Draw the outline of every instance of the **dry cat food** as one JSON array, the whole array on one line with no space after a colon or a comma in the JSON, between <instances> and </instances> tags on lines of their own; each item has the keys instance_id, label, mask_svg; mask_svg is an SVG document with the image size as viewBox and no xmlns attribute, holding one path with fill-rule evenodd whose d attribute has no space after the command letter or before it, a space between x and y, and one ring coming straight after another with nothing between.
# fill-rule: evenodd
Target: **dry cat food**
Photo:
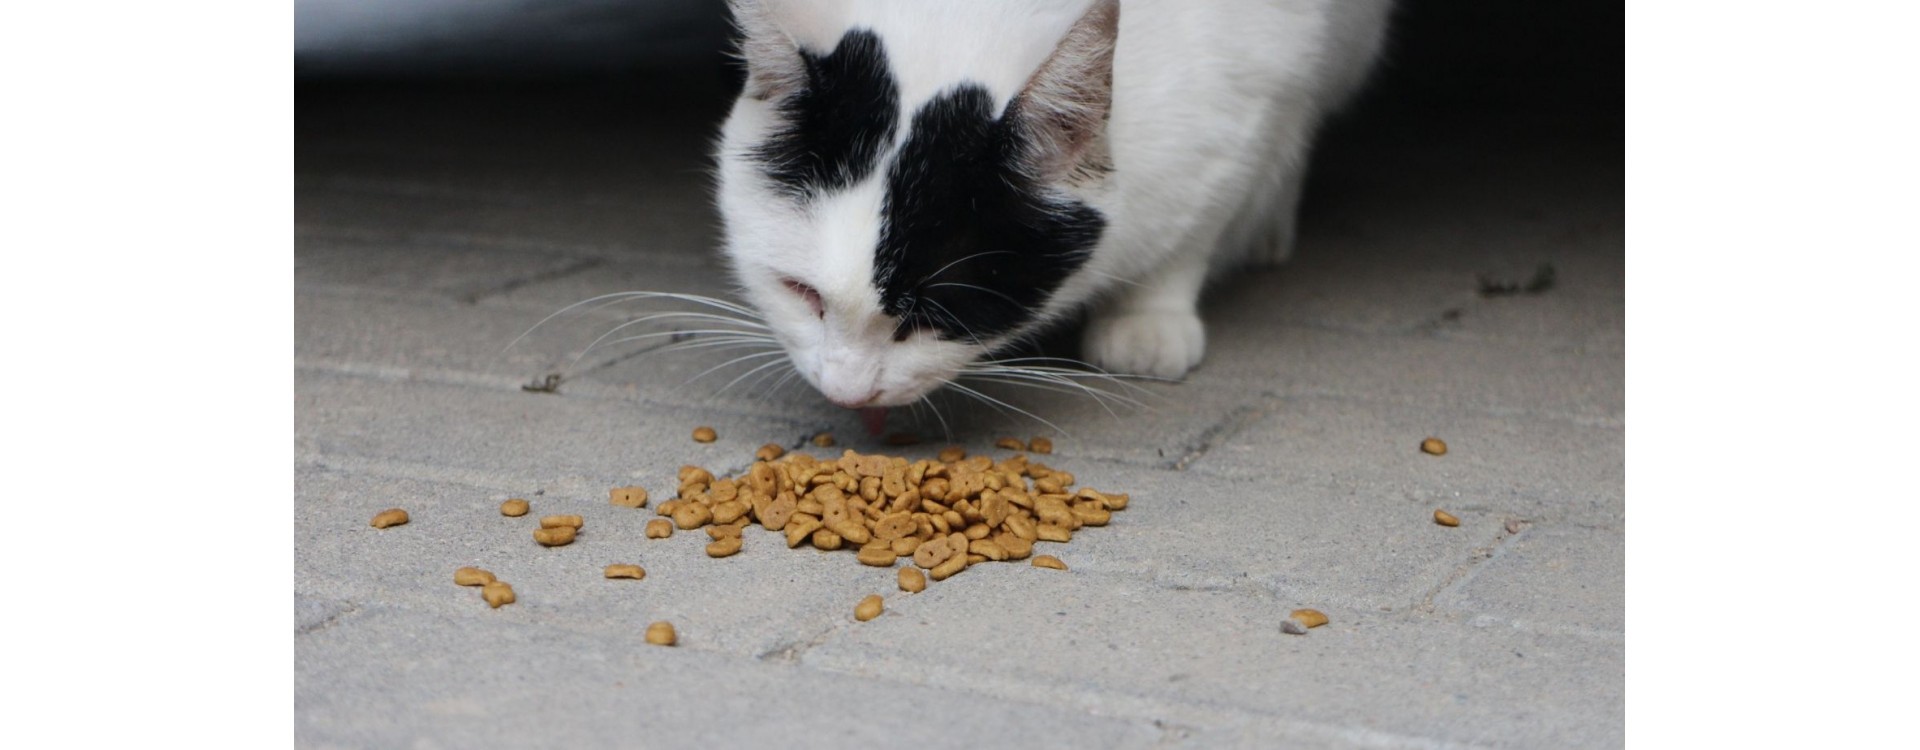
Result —
<instances>
[{"instance_id":1,"label":"dry cat food","mask_svg":"<svg viewBox=\"0 0 1920 750\"><path fill-rule=\"evenodd\" d=\"M1018 439L1013 437L1003 437L996 441L996 447L1008 450L1019 451L1023 451L1027 450L1027 445Z\"/></svg>"},{"instance_id":2,"label":"dry cat food","mask_svg":"<svg viewBox=\"0 0 1920 750\"><path fill-rule=\"evenodd\" d=\"M702 426L694 429L692 433L692 437L696 442L705 443L713 443L717 438L717 433L713 428L706 426Z\"/></svg>"},{"instance_id":3,"label":"dry cat food","mask_svg":"<svg viewBox=\"0 0 1920 750\"><path fill-rule=\"evenodd\" d=\"M456 570L454 580L457 585L464 586L483 586L496 580L495 576L489 571L473 567L463 567Z\"/></svg>"},{"instance_id":4,"label":"dry cat food","mask_svg":"<svg viewBox=\"0 0 1920 750\"><path fill-rule=\"evenodd\" d=\"M1051 454L1053 446L1051 440L1045 437L1034 437L1029 441L1029 445L1032 452L1038 454Z\"/></svg>"},{"instance_id":5,"label":"dry cat food","mask_svg":"<svg viewBox=\"0 0 1920 750\"><path fill-rule=\"evenodd\" d=\"M604 572L604 577L610 579L632 579L637 580L644 579L646 572L641 566L632 564L612 564L605 567Z\"/></svg>"},{"instance_id":6,"label":"dry cat food","mask_svg":"<svg viewBox=\"0 0 1920 750\"><path fill-rule=\"evenodd\" d=\"M649 499L647 491L641 487L633 486L610 489L610 505L632 508L641 508L646 506Z\"/></svg>"},{"instance_id":7,"label":"dry cat food","mask_svg":"<svg viewBox=\"0 0 1920 750\"><path fill-rule=\"evenodd\" d=\"M876 594L865 597L856 605L854 612L855 620L863 622L877 618L883 611L884 605L882 597Z\"/></svg>"},{"instance_id":8,"label":"dry cat food","mask_svg":"<svg viewBox=\"0 0 1920 750\"><path fill-rule=\"evenodd\" d=\"M648 538L667 538L671 536L673 532L673 523L665 519L656 518L648 521L645 528L645 536Z\"/></svg>"},{"instance_id":9,"label":"dry cat food","mask_svg":"<svg viewBox=\"0 0 1920 750\"><path fill-rule=\"evenodd\" d=\"M540 526L547 529L563 527L570 527L576 530L580 529L584 523L583 517L576 515L551 515L540 518Z\"/></svg>"},{"instance_id":10,"label":"dry cat food","mask_svg":"<svg viewBox=\"0 0 1920 750\"><path fill-rule=\"evenodd\" d=\"M1435 522L1441 525L1451 527L1456 527L1460 525L1460 520L1451 514L1443 510L1436 510L1433 517Z\"/></svg>"},{"instance_id":11,"label":"dry cat food","mask_svg":"<svg viewBox=\"0 0 1920 750\"><path fill-rule=\"evenodd\" d=\"M1064 571L1068 569L1064 562L1053 556L1049 555L1041 555L1033 557L1032 564L1035 567L1047 568Z\"/></svg>"},{"instance_id":12,"label":"dry cat food","mask_svg":"<svg viewBox=\"0 0 1920 750\"><path fill-rule=\"evenodd\" d=\"M538 529L533 532L534 539L543 546L553 547L566 545L572 543L576 537L576 528L572 526L559 526Z\"/></svg>"},{"instance_id":13,"label":"dry cat food","mask_svg":"<svg viewBox=\"0 0 1920 750\"><path fill-rule=\"evenodd\" d=\"M651 644L665 646L674 646L677 640L677 635L672 624L665 621L658 621L649 625L645 632L645 641Z\"/></svg>"},{"instance_id":14,"label":"dry cat food","mask_svg":"<svg viewBox=\"0 0 1920 750\"><path fill-rule=\"evenodd\" d=\"M1423 452L1436 456L1443 455L1447 452L1447 447L1444 441L1434 437L1430 437L1423 440L1420 447Z\"/></svg>"},{"instance_id":15,"label":"dry cat food","mask_svg":"<svg viewBox=\"0 0 1920 750\"><path fill-rule=\"evenodd\" d=\"M526 515L530 510L530 504L524 499L519 498L506 500L500 507L500 511L504 516L513 517L518 517Z\"/></svg>"},{"instance_id":16,"label":"dry cat food","mask_svg":"<svg viewBox=\"0 0 1920 750\"><path fill-rule=\"evenodd\" d=\"M903 557L911 560L898 579L902 590L922 591L928 578L938 582L980 563L1033 559L1037 541L1067 542L1082 528L1105 525L1129 503L1129 495L1076 486L1075 476L1018 454L996 461L992 456L971 456L957 446L939 451L939 460L861 454L847 449L838 458L822 459L805 453L761 450L752 464L738 476L718 476L704 468L688 465L679 470L676 497L656 505L656 511L682 530L706 528L713 541L705 548L711 557L726 557L742 551L744 526L752 524L780 533L789 549L808 544L822 551L850 549L861 564L891 568ZM1065 570L1059 559L1041 555L1033 564ZM668 530L664 518L649 522L648 536Z\"/></svg>"},{"instance_id":17,"label":"dry cat food","mask_svg":"<svg viewBox=\"0 0 1920 750\"><path fill-rule=\"evenodd\" d=\"M498 608L506 604L510 604L516 601L515 593L509 584L497 580L484 585L482 589L482 598L493 608Z\"/></svg>"},{"instance_id":18,"label":"dry cat food","mask_svg":"<svg viewBox=\"0 0 1920 750\"><path fill-rule=\"evenodd\" d=\"M384 529L389 527L408 523L410 518L407 512L402 509L395 508L382 511L371 518L371 526L378 529Z\"/></svg>"},{"instance_id":19,"label":"dry cat food","mask_svg":"<svg viewBox=\"0 0 1920 750\"><path fill-rule=\"evenodd\" d=\"M810 442L817 447L831 447L836 444L836 440L831 432L821 432L813 436Z\"/></svg>"},{"instance_id":20,"label":"dry cat food","mask_svg":"<svg viewBox=\"0 0 1920 750\"><path fill-rule=\"evenodd\" d=\"M1304 608L1295 610L1290 613L1290 618L1308 628L1318 627L1329 623L1329 618L1325 614L1317 610Z\"/></svg>"}]
</instances>

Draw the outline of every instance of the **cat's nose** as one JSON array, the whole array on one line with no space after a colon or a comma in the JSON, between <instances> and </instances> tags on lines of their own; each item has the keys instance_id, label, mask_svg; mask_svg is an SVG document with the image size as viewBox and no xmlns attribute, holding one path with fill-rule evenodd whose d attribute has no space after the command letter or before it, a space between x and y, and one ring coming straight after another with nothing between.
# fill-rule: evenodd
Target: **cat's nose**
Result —
<instances>
[{"instance_id":1,"label":"cat's nose","mask_svg":"<svg viewBox=\"0 0 1920 750\"><path fill-rule=\"evenodd\" d=\"M829 396L829 401L838 406L850 409L856 409L868 406L878 399L882 393L879 389L875 389L863 397L857 399Z\"/></svg>"}]
</instances>

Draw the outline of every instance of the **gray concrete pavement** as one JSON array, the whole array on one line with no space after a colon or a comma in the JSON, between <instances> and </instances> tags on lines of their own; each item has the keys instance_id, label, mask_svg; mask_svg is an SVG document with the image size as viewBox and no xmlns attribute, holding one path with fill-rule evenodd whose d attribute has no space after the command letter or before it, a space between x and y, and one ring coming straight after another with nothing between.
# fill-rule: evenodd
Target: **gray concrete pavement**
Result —
<instances>
[{"instance_id":1,"label":"gray concrete pavement","mask_svg":"<svg viewBox=\"0 0 1920 750\"><path fill-rule=\"evenodd\" d=\"M1094 486L1132 492L1132 508L1054 550L1070 572L987 564L911 596L849 554L795 550L751 528L741 555L712 561L698 532L649 541L640 530L653 513L609 506L606 488L639 483L664 498L683 463L736 470L766 441L795 446L822 428L867 451L855 420L798 386L771 393L750 380L717 394L731 374L684 382L724 356L618 347L586 356L554 395L522 391L631 311L599 311L545 327L508 352L505 344L551 312L592 295L640 288L724 295L702 168L706 136L723 103L693 80L681 108L617 107L621 89L526 98L363 93L303 96L298 146L296 256L296 744L301 747L897 747L1614 747L1624 736L1624 296L1622 166L1617 143L1568 141L1541 123L1349 132L1321 157L1299 252L1290 266L1245 274L1208 296L1208 360L1185 384L1149 385L1151 409L1119 411L1049 393L998 392L1058 427L943 400L954 441L983 451L1001 434L1054 436L1054 463ZM532 518L502 518L495 508L509 496L587 519L579 542L551 550L532 543ZM495 611L450 578L461 565L482 565L514 584L519 602ZM1540 295L1482 297L1477 276L1523 278L1552 263L1557 283ZM1277 623L1297 606L1323 609L1333 621L1305 636L1283 635ZM644 625L664 618L680 629L676 649L644 644ZM886 596L884 616L857 624L850 610L868 592ZM616 561L645 565L645 581L605 581L600 568ZM410 510L410 525L375 531L366 520L393 505ZM909 425L932 440L907 452L932 453L947 437L925 413ZM1429 434L1448 440L1444 458L1417 452ZM721 433L710 446L686 438L701 423ZM1438 506L1462 518L1456 529L1431 522Z\"/></svg>"}]
</instances>

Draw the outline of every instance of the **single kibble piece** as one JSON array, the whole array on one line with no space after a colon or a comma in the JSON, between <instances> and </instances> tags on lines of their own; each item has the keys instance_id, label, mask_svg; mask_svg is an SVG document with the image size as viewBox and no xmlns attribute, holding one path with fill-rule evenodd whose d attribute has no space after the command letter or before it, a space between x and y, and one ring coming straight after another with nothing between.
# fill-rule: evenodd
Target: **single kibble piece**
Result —
<instances>
[{"instance_id":1,"label":"single kibble piece","mask_svg":"<svg viewBox=\"0 0 1920 750\"><path fill-rule=\"evenodd\" d=\"M651 644L663 646L673 646L677 641L677 635L671 623L663 621L651 623L645 632L645 641Z\"/></svg>"},{"instance_id":2,"label":"single kibble piece","mask_svg":"<svg viewBox=\"0 0 1920 750\"><path fill-rule=\"evenodd\" d=\"M1460 525L1460 520L1451 514L1443 510L1436 510L1434 513L1434 521L1441 525L1451 527L1456 527Z\"/></svg>"},{"instance_id":3,"label":"single kibble piece","mask_svg":"<svg viewBox=\"0 0 1920 750\"><path fill-rule=\"evenodd\" d=\"M717 433L712 427L702 426L693 430L692 436L695 441L702 443L713 443L717 438Z\"/></svg>"},{"instance_id":4,"label":"single kibble piece","mask_svg":"<svg viewBox=\"0 0 1920 750\"><path fill-rule=\"evenodd\" d=\"M549 547L562 546L572 543L576 537L576 528L569 526L560 526L558 527L537 529L533 533L534 538L538 543Z\"/></svg>"},{"instance_id":5,"label":"single kibble piece","mask_svg":"<svg viewBox=\"0 0 1920 750\"><path fill-rule=\"evenodd\" d=\"M1016 451L1022 451L1027 450L1027 445L1016 438L1010 437L1005 437L996 441L995 445L999 448Z\"/></svg>"},{"instance_id":6,"label":"single kibble piece","mask_svg":"<svg viewBox=\"0 0 1920 750\"><path fill-rule=\"evenodd\" d=\"M609 579L632 579L637 580L644 579L646 572L641 566L632 564L613 564L605 567L604 576Z\"/></svg>"},{"instance_id":7,"label":"single kibble piece","mask_svg":"<svg viewBox=\"0 0 1920 750\"><path fill-rule=\"evenodd\" d=\"M647 491L641 487L634 486L628 487L613 488L610 492L610 504L621 507L636 508L646 507L649 499Z\"/></svg>"},{"instance_id":8,"label":"single kibble piece","mask_svg":"<svg viewBox=\"0 0 1920 750\"><path fill-rule=\"evenodd\" d=\"M1296 609L1290 613L1290 618L1308 628L1318 627L1327 624L1329 620L1328 616L1316 609Z\"/></svg>"},{"instance_id":9,"label":"single kibble piece","mask_svg":"<svg viewBox=\"0 0 1920 750\"><path fill-rule=\"evenodd\" d=\"M506 604L514 603L516 599L515 593L509 584L503 582L495 581L484 585L482 589L483 599L493 608L498 608Z\"/></svg>"},{"instance_id":10,"label":"single kibble piece","mask_svg":"<svg viewBox=\"0 0 1920 750\"><path fill-rule=\"evenodd\" d=\"M645 536L649 538L667 538L671 536L673 532L673 523L665 519L658 518L650 520L646 525L645 530Z\"/></svg>"},{"instance_id":11,"label":"single kibble piece","mask_svg":"<svg viewBox=\"0 0 1920 750\"><path fill-rule=\"evenodd\" d=\"M865 597L858 603L855 609L855 620L863 622L871 620L879 616L884 610L883 598L878 594Z\"/></svg>"},{"instance_id":12,"label":"single kibble piece","mask_svg":"<svg viewBox=\"0 0 1920 750\"><path fill-rule=\"evenodd\" d=\"M900 568L897 578L900 589L912 593L917 593L925 590L927 583L926 578L919 568L908 566Z\"/></svg>"},{"instance_id":13,"label":"single kibble piece","mask_svg":"<svg viewBox=\"0 0 1920 750\"><path fill-rule=\"evenodd\" d=\"M1053 449L1052 443L1050 439L1045 437L1035 437L1030 440L1029 445L1032 452L1039 454L1051 454Z\"/></svg>"},{"instance_id":14,"label":"single kibble piece","mask_svg":"<svg viewBox=\"0 0 1920 750\"><path fill-rule=\"evenodd\" d=\"M829 432L822 432L815 435L811 438L811 443L817 447L833 447L836 443L834 436Z\"/></svg>"},{"instance_id":15,"label":"single kibble piece","mask_svg":"<svg viewBox=\"0 0 1920 750\"><path fill-rule=\"evenodd\" d=\"M755 455L758 460L765 461L772 461L776 460L785 454L785 448L777 444L769 443L764 445L757 450Z\"/></svg>"},{"instance_id":16,"label":"single kibble piece","mask_svg":"<svg viewBox=\"0 0 1920 750\"><path fill-rule=\"evenodd\" d=\"M1060 560L1056 557L1049 555L1039 555L1032 558L1031 564L1035 567L1041 567L1064 571L1068 569L1065 563Z\"/></svg>"},{"instance_id":17,"label":"single kibble piece","mask_svg":"<svg viewBox=\"0 0 1920 750\"><path fill-rule=\"evenodd\" d=\"M863 564L879 567L889 567L893 565L897 558L889 544L871 545L872 544L860 548L857 554L857 561Z\"/></svg>"},{"instance_id":18,"label":"single kibble piece","mask_svg":"<svg viewBox=\"0 0 1920 750\"><path fill-rule=\"evenodd\" d=\"M1436 456L1443 455L1447 452L1447 447L1444 441L1437 438L1430 437L1423 440L1420 447L1423 452Z\"/></svg>"},{"instance_id":19,"label":"single kibble piece","mask_svg":"<svg viewBox=\"0 0 1920 750\"><path fill-rule=\"evenodd\" d=\"M1280 628L1283 633L1294 635L1305 635L1308 628L1292 619L1286 619L1281 621Z\"/></svg>"},{"instance_id":20,"label":"single kibble piece","mask_svg":"<svg viewBox=\"0 0 1920 750\"><path fill-rule=\"evenodd\" d=\"M959 446L948 446L939 452L938 456L938 460L943 463L956 463L965 460L967 454L963 448Z\"/></svg>"},{"instance_id":21,"label":"single kibble piece","mask_svg":"<svg viewBox=\"0 0 1920 750\"><path fill-rule=\"evenodd\" d=\"M466 586L483 586L496 580L495 576L488 571L473 567L463 567L456 570L454 580L457 585Z\"/></svg>"},{"instance_id":22,"label":"single kibble piece","mask_svg":"<svg viewBox=\"0 0 1920 750\"><path fill-rule=\"evenodd\" d=\"M530 504L525 499L508 499L500 505L500 511L504 516L513 517L518 517L526 515L530 510Z\"/></svg>"},{"instance_id":23,"label":"single kibble piece","mask_svg":"<svg viewBox=\"0 0 1920 750\"><path fill-rule=\"evenodd\" d=\"M540 524L542 528L551 528L568 527L578 530L584 525L584 517L577 515L551 515L540 518Z\"/></svg>"},{"instance_id":24,"label":"single kibble piece","mask_svg":"<svg viewBox=\"0 0 1920 750\"><path fill-rule=\"evenodd\" d=\"M396 508L377 513L371 520L371 526L380 529L384 529L389 527L408 523L410 518L406 511Z\"/></svg>"},{"instance_id":25,"label":"single kibble piece","mask_svg":"<svg viewBox=\"0 0 1920 750\"><path fill-rule=\"evenodd\" d=\"M706 547L706 552L710 557L719 558L730 556L737 553L741 550L743 542L739 535L723 537L712 542Z\"/></svg>"}]
</instances>

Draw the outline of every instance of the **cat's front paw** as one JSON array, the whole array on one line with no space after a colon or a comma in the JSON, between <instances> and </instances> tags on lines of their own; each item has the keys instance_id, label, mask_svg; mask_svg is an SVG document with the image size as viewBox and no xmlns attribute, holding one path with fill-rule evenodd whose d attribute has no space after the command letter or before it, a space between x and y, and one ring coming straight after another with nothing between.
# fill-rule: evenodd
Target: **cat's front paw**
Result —
<instances>
[{"instance_id":1,"label":"cat's front paw","mask_svg":"<svg viewBox=\"0 0 1920 750\"><path fill-rule=\"evenodd\" d=\"M1089 323L1083 338L1083 355L1092 363L1111 372L1175 379L1182 377L1201 361L1205 348L1204 327L1198 315L1192 312L1171 312L1157 311L1095 316Z\"/></svg>"}]
</instances>

